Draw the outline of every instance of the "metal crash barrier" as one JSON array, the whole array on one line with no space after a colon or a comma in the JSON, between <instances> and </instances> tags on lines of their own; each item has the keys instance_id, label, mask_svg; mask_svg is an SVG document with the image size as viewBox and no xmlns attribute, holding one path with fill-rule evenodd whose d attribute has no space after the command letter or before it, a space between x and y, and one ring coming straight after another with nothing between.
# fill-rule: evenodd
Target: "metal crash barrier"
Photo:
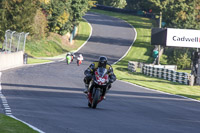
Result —
<instances>
[{"instance_id":1,"label":"metal crash barrier","mask_svg":"<svg viewBox=\"0 0 200 133\"><path fill-rule=\"evenodd\" d=\"M24 54L25 49L26 39L29 33L27 33L23 32L19 33L15 31L7 30L5 33L5 38L3 43L2 48L0 52L0 71L16 67L22 66L23 64L27 64L28 55L25 52Z\"/></svg>"}]
</instances>

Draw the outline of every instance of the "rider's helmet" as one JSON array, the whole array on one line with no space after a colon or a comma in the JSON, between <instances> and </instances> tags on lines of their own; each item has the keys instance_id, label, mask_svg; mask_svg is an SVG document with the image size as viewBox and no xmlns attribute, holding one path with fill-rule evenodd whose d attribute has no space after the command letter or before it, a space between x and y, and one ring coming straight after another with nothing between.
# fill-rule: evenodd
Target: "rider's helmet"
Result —
<instances>
[{"instance_id":1,"label":"rider's helmet","mask_svg":"<svg viewBox=\"0 0 200 133\"><path fill-rule=\"evenodd\" d=\"M106 67L107 62L107 58L104 56L100 56L99 59L99 67Z\"/></svg>"},{"instance_id":2,"label":"rider's helmet","mask_svg":"<svg viewBox=\"0 0 200 133\"><path fill-rule=\"evenodd\" d=\"M82 57L82 54L79 54L79 57Z\"/></svg>"}]
</instances>

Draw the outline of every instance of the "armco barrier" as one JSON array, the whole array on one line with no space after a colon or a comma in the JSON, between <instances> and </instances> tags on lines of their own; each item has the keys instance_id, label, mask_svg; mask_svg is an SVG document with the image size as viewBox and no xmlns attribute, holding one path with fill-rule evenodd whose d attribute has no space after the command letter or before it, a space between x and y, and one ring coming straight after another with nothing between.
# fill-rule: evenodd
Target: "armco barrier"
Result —
<instances>
[{"instance_id":1,"label":"armco barrier","mask_svg":"<svg viewBox=\"0 0 200 133\"><path fill-rule=\"evenodd\" d=\"M145 63L133 61L129 61L128 64L128 70L132 72L136 72L137 67L138 68L142 68L144 65L148 65ZM151 64L147 64L150 65L151 65ZM154 64L152 64L152 65L153 65Z\"/></svg>"},{"instance_id":2,"label":"armco barrier","mask_svg":"<svg viewBox=\"0 0 200 133\"><path fill-rule=\"evenodd\" d=\"M8 53L0 53L0 71L16 67L22 66L23 64L23 51L18 51L20 52Z\"/></svg>"},{"instance_id":3,"label":"armco barrier","mask_svg":"<svg viewBox=\"0 0 200 133\"><path fill-rule=\"evenodd\" d=\"M153 77L157 77L160 78L174 82L177 82L188 85L189 84L189 80L191 75L187 73L177 72L172 70L161 68L157 68L152 66L146 65L142 67L142 73L149 76Z\"/></svg>"}]
</instances>

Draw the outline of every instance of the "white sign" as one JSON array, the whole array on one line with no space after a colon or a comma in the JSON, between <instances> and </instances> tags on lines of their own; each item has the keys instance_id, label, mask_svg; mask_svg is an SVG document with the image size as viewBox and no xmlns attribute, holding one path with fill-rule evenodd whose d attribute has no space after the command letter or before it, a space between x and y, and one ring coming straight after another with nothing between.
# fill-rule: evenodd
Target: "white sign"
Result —
<instances>
[{"instance_id":1,"label":"white sign","mask_svg":"<svg viewBox=\"0 0 200 133\"><path fill-rule=\"evenodd\" d=\"M167 28L167 39L166 46L184 47L187 47L200 48L200 30L196 30L184 29L177 29Z\"/></svg>"}]
</instances>

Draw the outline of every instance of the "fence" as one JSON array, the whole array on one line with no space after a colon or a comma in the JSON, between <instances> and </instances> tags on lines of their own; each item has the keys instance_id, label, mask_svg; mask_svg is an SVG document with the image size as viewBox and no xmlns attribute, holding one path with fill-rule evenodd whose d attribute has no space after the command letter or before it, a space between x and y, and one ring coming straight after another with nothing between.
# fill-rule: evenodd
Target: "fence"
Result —
<instances>
[{"instance_id":1,"label":"fence","mask_svg":"<svg viewBox=\"0 0 200 133\"><path fill-rule=\"evenodd\" d=\"M142 73L149 76L154 77L156 77L171 81L176 82L177 82L188 85L189 83L190 74L186 73L178 72L172 70L161 68L157 68L150 66L146 65L142 67Z\"/></svg>"},{"instance_id":2,"label":"fence","mask_svg":"<svg viewBox=\"0 0 200 133\"><path fill-rule=\"evenodd\" d=\"M139 62L129 61L128 66L128 70L132 72L136 72L137 67L138 68L141 68L141 73L143 73L144 74L152 77L156 77L171 81L176 82L178 82L183 84L187 84L187 85L191 83L191 75L187 73L180 72L176 72L177 68L175 65L153 65L152 67L152 64L147 64Z\"/></svg>"},{"instance_id":3,"label":"fence","mask_svg":"<svg viewBox=\"0 0 200 133\"><path fill-rule=\"evenodd\" d=\"M25 46L26 38L29 33L25 33L23 32L19 33L15 31L7 30L5 34L5 39L3 45L2 50L6 52L12 52L25 51Z\"/></svg>"}]
</instances>

